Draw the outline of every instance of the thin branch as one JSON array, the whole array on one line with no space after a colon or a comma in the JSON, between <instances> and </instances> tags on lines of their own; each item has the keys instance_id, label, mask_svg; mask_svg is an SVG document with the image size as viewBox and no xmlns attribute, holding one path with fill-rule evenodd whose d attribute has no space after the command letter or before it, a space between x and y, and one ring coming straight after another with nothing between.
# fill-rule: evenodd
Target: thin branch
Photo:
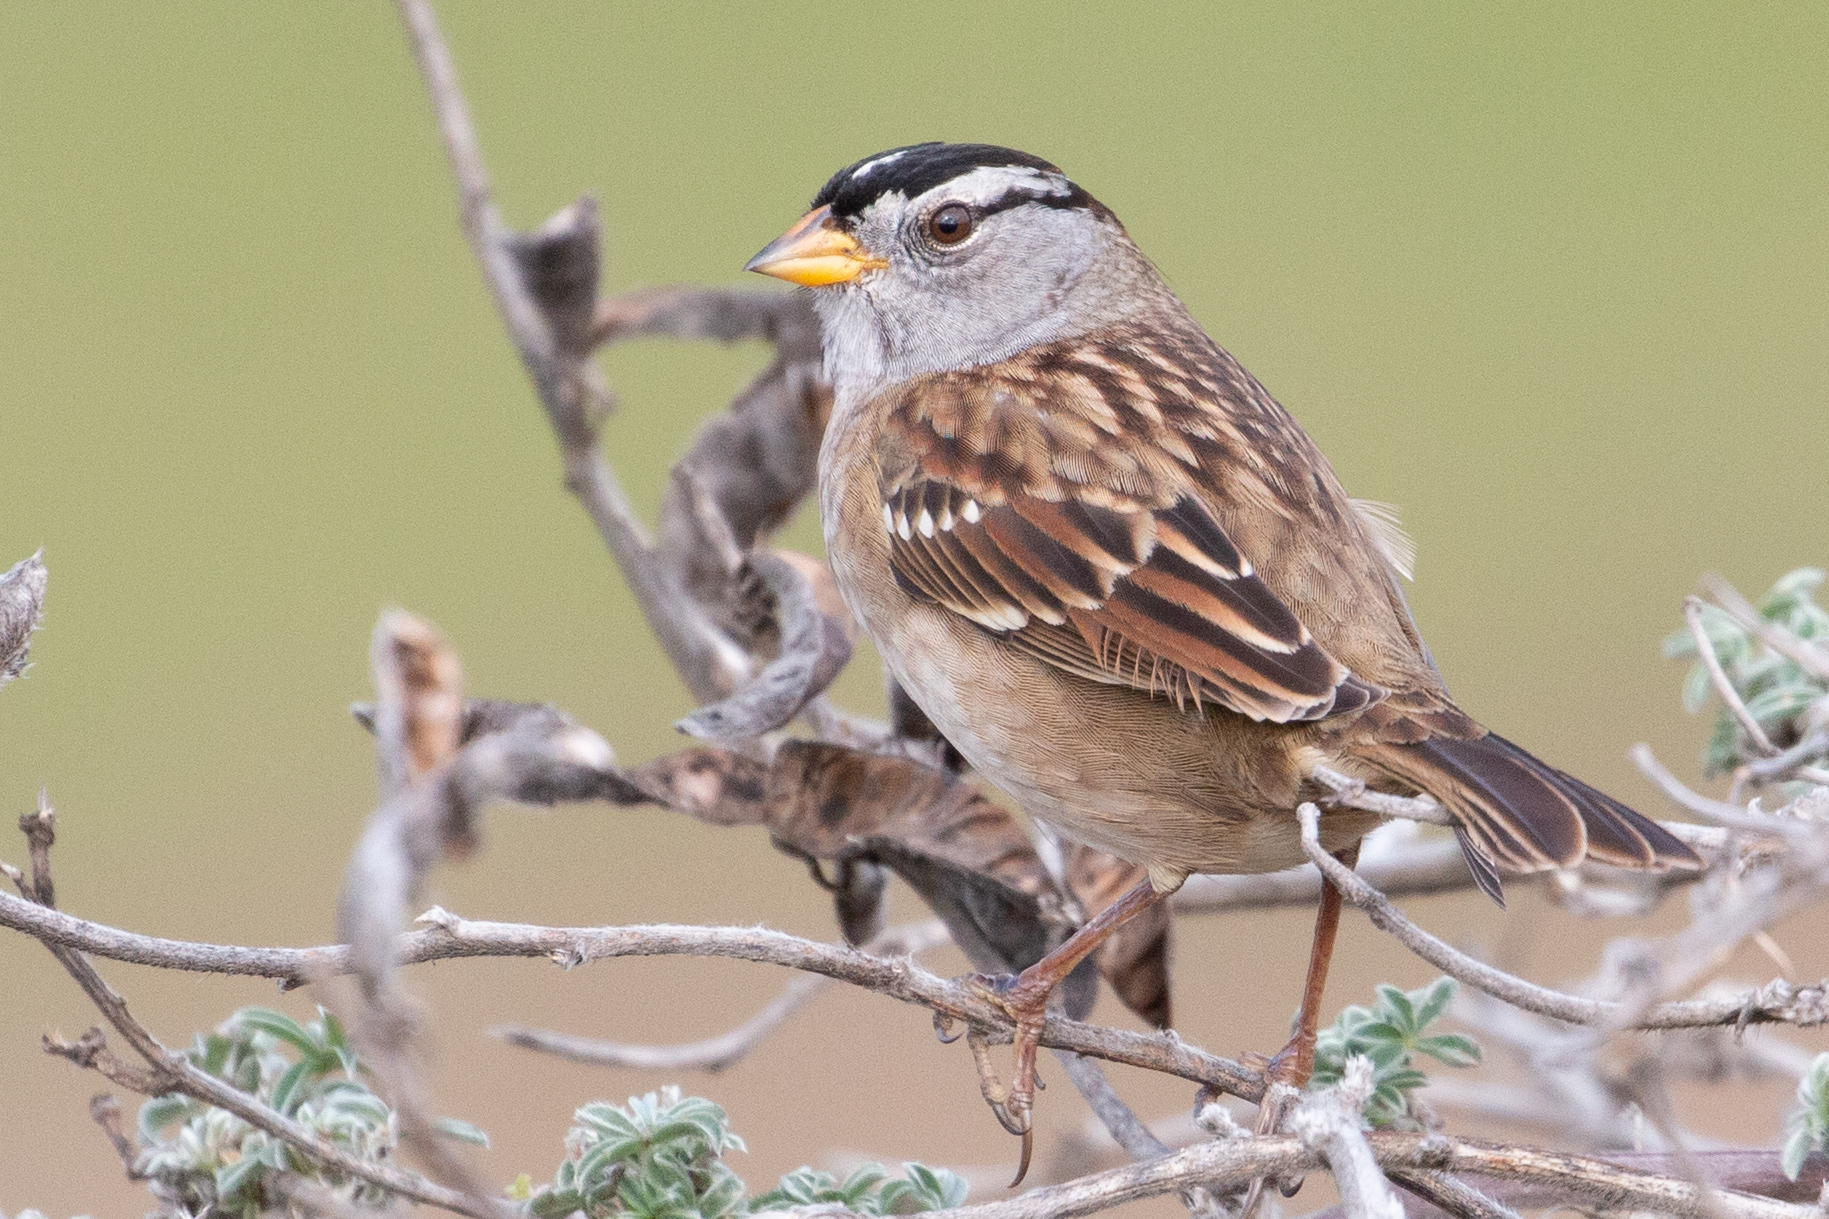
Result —
<instances>
[{"instance_id":1,"label":"thin branch","mask_svg":"<svg viewBox=\"0 0 1829 1219\"><path fill-rule=\"evenodd\" d=\"M1168 901L1176 915L1295 906L1312 906L1321 893L1322 875L1313 865L1307 864L1275 873L1235 875L1193 875ZM1366 856L1359 865L1360 873L1385 893L1408 896L1453 892L1473 887L1473 880L1457 843L1449 838L1405 843L1399 850L1376 850L1377 837L1368 840Z\"/></svg>"},{"instance_id":2,"label":"thin branch","mask_svg":"<svg viewBox=\"0 0 1829 1219\"><path fill-rule=\"evenodd\" d=\"M178 1091L224 1110L283 1141L326 1166L411 1199L482 1219L503 1219L499 1209L474 1207L464 1194L386 1165L366 1161L194 1065L186 1055L168 1049L132 1015L124 999L105 981L80 951L45 939L46 946L105 1017L145 1061L148 1069L133 1068L108 1051L101 1029L93 1029L75 1044L46 1036L45 1049L86 1068L99 1071L116 1084L152 1097ZM0 893L9 903L17 900Z\"/></svg>"},{"instance_id":3,"label":"thin branch","mask_svg":"<svg viewBox=\"0 0 1829 1219\"><path fill-rule=\"evenodd\" d=\"M703 702L727 696L748 678L751 666L743 651L710 624L701 608L685 595L653 551L647 533L613 473L600 456L590 405L602 396L589 361L596 305L598 221L594 202L586 197L554 218L516 253L516 235L505 225L493 201L490 180L449 53L428 0L397 0L458 186L461 227L561 446L567 486L580 500L610 550L647 621L696 696ZM523 263L538 263L543 253L564 264L546 277L564 286L563 299L552 293L550 309L529 290Z\"/></svg>"},{"instance_id":4,"label":"thin branch","mask_svg":"<svg viewBox=\"0 0 1829 1219\"><path fill-rule=\"evenodd\" d=\"M623 927L573 928L467 921L436 909L421 918L432 926L398 937L396 959L403 965L466 957L546 958L566 967L618 957L676 955L747 960L825 975L991 1031L1006 1040L1012 1028L1002 1011L970 989L941 978L905 960L885 961L851 949L764 929L655 925ZM355 972L348 946L309 948L254 948L191 943L141 936L39 908L0 892L0 923L50 943L83 948L122 961L190 971L268 977L300 985L329 975ZM1040 1044L1204 1083L1250 1101L1261 1095L1261 1075L1235 1062L1197 1049L1172 1036L1110 1029L1050 1014Z\"/></svg>"},{"instance_id":5,"label":"thin branch","mask_svg":"<svg viewBox=\"0 0 1829 1219\"><path fill-rule=\"evenodd\" d=\"M1439 1135L1375 1132L1365 1137L1379 1166L1388 1173L1429 1171L1499 1179L1541 1189L1542 1205L1573 1203L1604 1210L1648 1210L1682 1219L1706 1219L1712 1204L1724 1219L1821 1219L1817 1207L1718 1191L1707 1194L1690 1182L1627 1169L1594 1157L1454 1139ZM1129 1165L1002 1201L932 1213L934 1219L1069 1219L1191 1186L1206 1186L1217 1193L1240 1188L1256 1177L1294 1177L1321 1167L1321 1157L1290 1135L1210 1141L1146 1163Z\"/></svg>"},{"instance_id":6,"label":"thin branch","mask_svg":"<svg viewBox=\"0 0 1829 1219\"><path fill-rule=\"evenodd\" d=\"M1701 616L1705 603L1699 597L1685 597L1684 608L1685 621L1698 649L1698 656L1717 692L1753 744L1763 753L1769 756L1779 752L1762 727L1748 710L1724 670L1709 638Z\"/></svg>"},{"instance_id":7,"label":"thin branch","mask_svg":"<svg viewBox=\"0 0 1829 1219\"><path fill-rule=\"evenodd\" d=\"M1442 1172L1393 1170L1388 1174L1391 1181L1418 1198L1458 1219L1521 1219L1517 1212L1491 1196L1468 1185L1457 1177Z\"/></svg>"},{"instance_id":8,"label":"thin branch","mask_svg":"<svg viewBox=\"0 0 1829 1219\"><path fill-rule=\"evenodd\" d=\"M1170 1153L1170 1148L1149 1129L1117 1094L1096 1062L1080 1055L1056 1049L1053 1053L1064 1072L1115 1142L1136 1161L1150 1160Z\"/></svg>"},{"instance_id":9,"label":"thin branch","mask_svg":"<svg viewBox=\"0 0 1829 1219\"><path fill-rule=\"evenodd\" d=\"M721 1072L745 1058L766 1038L833 983L833 978L807 973L793 978L781 994L754 1016L727 1033L701 1041L671 1045L638 1045L587 1038L517 1025L500 1026L489 1030L490 1035L516 1046L586 1064L648 1070ZM911 956L951 941L944 924L935 919L888 929L861 950L882 957Z\"/></svg>"},{"instance_id":10,"label":"thin branch","mask_svg":"<svg viewBox=\"0 0 1829 1219\"><path fill-rule=\"evenodd\" d=\"M1796 990L1780 979L1745 996L1743 1002L1700 999L1649 1005L1634 1019L1621 1019L1632 1011L1627 1004L1579 997L1531 983L1466 955L1410 922L1387 898L1321 848L1318 839L1319 810L1311 803L1300 807L1304 850L1350 903L1365 912L1374 924L1395 937L1414 953L1464 983L1516 1007L1573 1024L1647 1030L1702 1027L1715 1025L1778 1022L1812 1026L1829 1021L1829 982Z\"/></svg>"},{"instance_id":11,"label":"thin branch","mask_svg":"<svg viewBox=\"0 0 1829 1219\"><path fill-rule=\"evenodd\" d=\"M1416 797L1404 797L1372 791L1363 782L1325 765L1315 765L1310 772L1313 778L1331 790L1333 796L1325 801L1330 807L1348 807L1380 814L1446 826L1455 825L1452 818L1433 797L1426 794Z\"/></svg>"},{"instance_id":12,"label":"thin branch","mask_svg":"<svg viewBox=\"0 0 1829 1219\"><path fill-rule=\"evenodd\" d=\"M1829 681L1829 650L1802 639L1781 624L1767 619L1726 579L1715 573L1708 573L1702 579L1702 584L1726 612L1770 649L1795 663L1807 673L1821 680Z\"/></svg>"},{"instance_id":13,"label":"thin branch","mask_svg":"<svg viewBox=\"0 0 1829 1219\"><path fill-rule=\"evenodd\" d=\"M226 1111L290 1145L308 1157L340 1173L360 1179L403 1197L481 1219L504 1219L500 1210L478 1208L463 1194L387 1165L363 1160L243 1092L192 1065L184 1055L167 1050L138 1024L110 989L114 1001L101 1009L131 1043L148 1042L154 1050L141 1052L152 1068L142 1072L109 1053L100 1029L93 1029L75 1044L46 1036L46 1051L98 1072L118 1085L151 1097L179 1092ZM85 979L77 969L70 970L87 992L94 983L107 987L99 978Z\"/></svg>"},{"instance_id":14,"label":"thin branch","mask_svg":"<svg viewBox=\"0 0 1829 1219\"><path fill-rule=\"evenodd\" d=\"M1733 1150L1695 1152L1695 1157L1712 1189L1811 1206L1818 1200L1825 1185L1829 1162L1820 1154L1812 1154L1795 1182L1783 1175L1778 1150ZM1487 1177L1488 1189L1481 1194L1507 1213L1556 1207L1568 1202L1570 1195L1567 1187L1534 1179L1506 1179ZM1628 1171L1662 1177L1674 1176L1671 1153L1609 1150L1592 1158ZM1441 1172L1390 1168L1386 1175L1409 1190L1419 1177L1445 1178ZM1405 1206L1412 1219L1441 1219L1434 1197L1427 1202ZM1311 1213L1306 1219L1344 1219L1344 1212L1337 1206ZM1417 1190L1418 1197L1428 1197L1423 1189Z\"/></svg>"},{"instance_id":15,"label":"thin branch","mask_svg":"<svg viewBox=\"0 0 1829 1219\"><path fill-rule=\"evenodd\" d=\"M786 1021L832 984L833 979L817 975L800 975L792 979L779 996L746 1022L719 1036L693 1042L668 1045L645 1045L609 1041L514 1024L489 1028L489 1035L511 1045L587 1065L673 1072L692 1071L720 1073L745 1058Z\"/></svg>"},{"instance_id":16,"label":"thin branch","mask_svg":"<svg viewBox=\"0 0 1829 1219\"><path fill-rule=\"evenodd\" d=\"M1792 823L1788 824L1731 803L1712 799L1695 792L1684 784L1658 760L1648 744L1640 742L1628 750L1628 757L1638 769L1676 803L1705 818L1718 824L1769 835L1779 835L1799 832L1804 828Z\"/></svg>"},{"instance_id":17,"label":"thin branch","mask_svg":"<svg viewBox=\"0 0 1829 1219\"><path fill-rule=\"evenodd\" d=\"M1751 760L1744 765L1743 769L1748 778L1763 782L1778 778L1829 752L1829 731L1820 730L1806 736L1796 744L1768 758Z\"/></svg>"}]
</instances>

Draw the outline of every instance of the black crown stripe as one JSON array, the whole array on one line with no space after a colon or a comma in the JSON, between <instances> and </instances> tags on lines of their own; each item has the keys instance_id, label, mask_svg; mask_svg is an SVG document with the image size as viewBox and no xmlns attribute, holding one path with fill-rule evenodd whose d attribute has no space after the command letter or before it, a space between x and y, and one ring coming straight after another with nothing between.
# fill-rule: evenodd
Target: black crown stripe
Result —
<instances>
[{"instance_id":1,"label":"black crown stripe","mask_svg":"<svg viewBox=\"0 0 1829 1219\"><path fill-rule=\"evenodd\" d=\"M852 219L885 194L900 192L911 199L977 168L1027 168L1061 175L1057 166L1031 154L994 145L929 142L894 149L865 158L833 175L814 198L812 208L830 205L835 216ZM1068 196L1034 199L1055 206L1083 206L1091 199L1075 186Z\"/></svg>"}]
</instances>

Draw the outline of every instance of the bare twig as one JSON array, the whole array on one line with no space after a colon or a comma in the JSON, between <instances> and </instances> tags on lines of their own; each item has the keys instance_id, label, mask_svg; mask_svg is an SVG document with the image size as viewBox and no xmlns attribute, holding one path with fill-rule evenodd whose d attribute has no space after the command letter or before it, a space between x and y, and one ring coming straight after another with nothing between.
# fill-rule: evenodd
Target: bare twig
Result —
<instances>
[{"instance_id":1,"label":"bare twig","mask_svg":"<svg viewBox=\"0 0 1829 1219\"><path fill-rule=\"evenodd\" d=\"M483 276L559 441L568 485L586 508L635 595L649 625L701 702L727 696L747 679L751 665L741 649L717 630L665 569L613 472L600 456L590 404L602 395L587 359L595 342L598 224L595 203L587 197L553 218L530 242L518 242L494 205L489 177L449 53L428 0L396 0L426 86L458 187L461 227L479 263ZM526 280L528 266L562 289L538 299Z\"/></svg>"},{"instance_id":2,"label":"bare twig","mask_svg":"<svg viewBox=\"0 0 1829 1219\"><path fill-rule=\"evenodd\" d=\"M514 1046L547 1053L581 1063L648 1070L721 1072L744 1058L779 1027L834 982L832 978L808 973L794 978L777 998L740 1026L717 1037L684 1044L652 1046L612 1042L514 1025L491 1028L490 1034ZM886 930L861 950L883 957L910 956L951 941L943 922L933 920Z\"/></svg>"},{"instance_id":3,"label":"bare twig","mask_svg":"<svg viewBox=\"0 0 1829 1219\"><path fill-rule=\"evenodd\" d=\"M1768 756L1779 752L1761 726L1748 710L1724 670L1709 638L1701 617L1705 602L1691 595L1684 600L1684 617L1697 648L1699 658L1719 695L1755 747Z\"/></svg>"},{"instance_id":4,"label":"bare twig","mask_svg":"<svg viewBox=\"0 0 1829 1219\"><path fill-rule=\"evenodd\" d=\"M1520 1219L1516 1211L1491 1196L1468 1185L1457 1177L1442 1172L1392 1170L1388 1175L1390 1180L1418 1198L1458 1219Z\"/></svg>"},{"instance_id":5,"label":"bare twig","mask_svg":"<svg viewBox=\"0 0 1829 1219\"><path fill-rule=\"evenodd\" d=\"M1733 804L1708 798L1687 787L1658 760L1648 744L1640 742L1627 751L1629 759L1670 798L1683 807L1717 824L1768 835L1780 835L1797 832L1802 828Z\"/></svg>"},{"instance_id":6,"label":"bare twig","mask_svg":"<svg viewBox=\"0 0 1829 1219\"><path fill-rule=\"evenodd\" d=\"M1802 995L1780 979L1749 996L1748 1003L1730 1014L1719 1000L1696 1000L1649 1005L1632 1020L1627 1004L1584 998L1536 985L1465 955L1409 921L1389 900L1321 848L1318 839L1319 810L1310 803L1300 807L1304 849L1349 902L1364 911L1375 925L1391 934L1413 952L1456 979L1519 1008L1574 1024L1614 1028L1667 1029L1730 1023L1768 1022L1775 1017L1785 1022L1814 1025L1829 1021L1829 1008L1820 985L1801 1009L1790 1006ZM1767 1014L1761 1010L1761 999L1778 999L1778 1010Z\"/></svg>"},{"instance_id":7,"label":"bare twig","mask_svg":"<svg viewBox=\"0 0 1829 1219\"><path fill-rule=\"evenodd\" d=\"M1403 1207L1391 1190L1360 1126L1361 1113L1373 1089L1371 1061L1360 1054L1347 1059L1341 1082L1331 1089L1309 1095L1288 1117L1288 1128L1307 1148L1320 1154L1332 1173L1340 1193L1342 1207L1349 1219L1403 1219Z\"/></svg>"},{"instance_id":8,"label":"bare twig","mask_svg":"<svg viewBox=\"0 0 1829 1219\"><path fill-rule=\"evenodd\" d=\"M1719 1191L1708 1197L1691 1182L1626 1169L1598 1158L1428 1135L1376 1132L1364 1136L1379 1166L1388 1173L1429 1171L1494 1178L1542 1189L1543 1205L1575 1203L1606 1210L1647 1210L1684 1219L1704 1219L1712 1203L1725 1219L1815 1219L1821 1213L1814 1207ZM1200 1184L1219 1192L1241 1187L1255 1177L1294 1177L1321 1167L1321 1157L1292 1136L1264 1136L1202 1143L1169 1156L1096 1174L1057 1186L1033 1190L1013 1199L933 1213L936 1219L1062 1219L1095 1213L1124 1203Z\"/></svg>"},{"instance_id":9,"label":"bare twig","mask_svg":"<svg viewBox=\"0 0 1829 1219\"><path fill-rule=\"evenodd\" d=\"M1742 767L1748 778L1763 782L1778 778L1829 752L1829 731L1817 731L1806 736L1796 744L1768 758L1751 760Z\"/></svg>"},{"instance_id":10,"label":"bare twig","mask_svg":"<svg viewBox=\"0 0 1829 1219\"><path fill-rule=\"evenodd\" d=\"M722 1035L694 1042L669 1045L646 1045L615 1042L513 1024L488 1029L490 1035L513 1046L548 1054L582 1064L644 1070L721 1072L745 1058L766 1038L833 983L831 979L817 975L800 975L792 979L781 994L753 1017Z\"/></svg>"},{"instance_id":11,"label":"bare twig","mask_svg":"<svg viewBox=\"0 0 1829 1219\"><path fill-rule=\"evenodd\" d=\"M1193 875L1168 901L1177 915L1295 906L1311 907L1321 894L1322 874L1311 864L1263 875ZM1382 849L1379 834L1368 838L1359 868L1368 881L1385 893L1403 896L1452 892L1473 887L1473 880L1457 843L1451 838L1406 842L1394 849Z\"/></svg>"},{"instance_id":12,"label":"bare twig","mask_svg":"<svg viewBox=\"0 0 1829 1219\"><path fill-rule=\"evenodd\" d=\"M1767 619L1726 579L1715 573L1708 573L1702 577L1702 585L1726 612L1770 649L1794 662L1807 673L1821 680L1829 681L1829 651L1799 637L1781 624Z\"/></svg>"},{"instance_id":13,"label":"bare twig","mask_svg":"<svg viewBox=\"0 0 1829 1219\"><path fill-rule=\"evenodd\" d=\"M1370 791L1363 781L1352 778L1326 765L1314 765L1311 775L1334 794L1325 802L1334 807L1349 807L1391 816L1452 827L1454 821L1432 796L1405 797Z\"/></svg>"},{"instance_id":14,"label":"bare twig","mask_svg":"<svg viewBox=\"0 0 1829 1219\"><path fill-rule=\"evenodd\" d=\"M1096 1062L1080 1055L1056 1049L1053 1054L1065 1073L1114 1141L1136 1161L1152 1159L1169 1153L1170 1148L1149 1129L1117 1094Z\"/></svg>"},{"instance_id":15,"label":"bare twig","mask_svg":"<svg viewBox=\"0 0 1829 1219\"><path fill-rule=\"evenodd\" d=\"M148 1064L146 1069L134 1068L109 1052L100 1029L93 1029L75 1044L47 1036L45 1050L87 1068L97 1070L118 1085L151 1097L177 1091L227 1111L288 1144L335 1171L367 1181L402 1196L482 1219L502 1219L496 1208L476 1208L463 1194L386 1165L365 1161L191 1063L186 1056L164 1047L131 1013L122 997L111 988L82 954L68 947L46 942L51 951L108 1020Z\"/></svg>"},{"instance_id":16,"label":"bare twig","mask_svg":"<svg viewBox=\"0 0 1829 1219\"><path fill-rule=\"evenodd\" d=\"M150 1070L135 1069L109 1052L100 1029L93 1029L75 1044L46 1036L46 1051L98 1072L118 1085L151 1097L177 1091L228 1112L292 1146L328 1168L365 1181L406 1198L483 1219L503 1219L497 1209L478 1209L462 1194L385 1164L365 1161L241 1091L192 1065L183 1055L167 1050L138 1024L110 989L113 1002L101 1010L152 1066ZM89 983L78 974L78 980L88 991ZM139 1050L144 1041L150 1049Z\"/></svg>"},{"instance_id":17,"label":"bare twig","mask_svg":"<svg viewBox=\"0 0 1829 1219\"><path fill-rule=\"evenodd\" d=\"M1796 1182L1784 1176L1777 1150L1725 1150L1694 1153L1704 1177L1714 1189L1803 1205L1815 1204L1824 1188L1829 1161L1819 1154L1810 1156ZM1505 1214L1563 1205L1570 1199L1569 1188L1535 1178L1487 1178L1485 1196ZM1387 1176L1428 1201L1408 1204L1405 1211L1414 1219L1441 1219L1441 1211L1463 1214L1452 1207L1439 1208L1420 1178L1444 1179L1444 1173L1389 1168ZM1673 1175L1672 1157L1669 1153L1608 1150L1591 1158L1632 1172L1665 1177ZM1344 1219L1344 1212L1337 1205L1313 1213L1307 1219ZM1470 1207L1464 1214L1478 1213Z\"/></svg>"},{"instance_id":18,"label":"bare twig","mask_svg":"<svg viewBox=\"0 0 1829 1219\"><path fill-rule=\"evenodd\" d=\"M131 1067L110 1052L98 1027L73 1044L47 1035L43 1040L46 1051L103 1074L118 1085L151 1096L180 1092L225 1110L280 1139L327 1166L412 1199L484 1219L503 1219L500 1211L491 1205L473 1206L465 1195L386 1165L367 1162L194 1065L186 1055L168 1049L132 1015L124 999L104 980L81 950L41 937L41 941L113 1026L148 1065L145 1069ZM53 888L49 850L54 840L54 815L42 797L39 812L21 818L21 828L28 837L33 861L33 888L37 903L0 894L8 900L55 915L48 901Z\"/></svg>"},{"instance_id":19,"label":"bare twig","mask_svg":"<svg viewBox=\"0 0 1829 1219\"><path fill-rule=\"evenodd\" d=\"M969 988L941 978L907 961L886 961L857 951L762 928L726 928L661 925L570 929L462 920L439 909L422 917L430 926L398 938L395 955L400 965L467 957L546 958L568 968L594 961L630 956L682 955L747 960L825 975L1009 1037L1010 1023L1000 1010ZM0 923L52 944L91 948L114 959L183 970L269 977L302 984L328 975L354 972L354 958L346 945L315 948L251 948L190 943L139 936L36 907L0 892ZM1041 1044L1204 1083L1247 1100L1256 1100L1262 1087L1259 1073L1166 1035L1110 1029L1051 1015L1045 1024Z\"/></svg>"}]
</instances>

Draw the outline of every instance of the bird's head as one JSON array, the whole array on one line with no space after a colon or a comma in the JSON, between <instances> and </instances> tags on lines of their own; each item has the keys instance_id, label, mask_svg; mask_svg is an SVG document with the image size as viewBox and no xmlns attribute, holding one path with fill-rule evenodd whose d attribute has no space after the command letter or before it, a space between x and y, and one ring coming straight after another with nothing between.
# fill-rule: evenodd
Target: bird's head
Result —
<instances>
[{"instance_id":1,"label":"bird's head","mask_svg":"<svg viewBox=\"0 0 1829 1219\"><path fill-rule=\"evenodd\" d=\"M814 197L810 212L747 263L747 269L811 288L824 325L827 373L843 392L998 360L1035 344L1083 334L1135 307L1139 290L1160 291L1160 282L1113 214L1054 165L1030 154L990 145L922 143L871 156L835 174Z\"/></svg>"}]
</instances>

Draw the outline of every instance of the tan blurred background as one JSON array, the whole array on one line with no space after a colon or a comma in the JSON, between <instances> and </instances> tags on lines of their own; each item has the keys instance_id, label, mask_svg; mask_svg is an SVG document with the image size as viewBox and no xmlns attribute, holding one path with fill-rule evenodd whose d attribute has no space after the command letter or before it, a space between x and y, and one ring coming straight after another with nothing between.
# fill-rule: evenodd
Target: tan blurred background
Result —
<instances>
[{"instance_id":1,"label":"tan blurred background","mask_svg":"<svg viewBox=\"0 0 1829 1219\"><path fill-rule=\"evenodd\" d=\"M1397 502L1420 545L1416 613L1460 699L1496 727L1651 812L1669 814L1622 758L1642 738L1692 778L1704 727L1677 708L1679 670L1656 652L1697 572L1718 567L1752 593L1793 565L1824 562L1829 343L1829 10L1821 5L1204 5L895 5L858 0L693 10L677 3L440 5L509 220L526 227L588 189L607 215L607 287L728 280L839 165L926 137L997 141L1052 157L1118 212L1200 317L1314 432L1355 494ZM329 937L338 875L373 794L369 742L344 709L366 695L365 640L379 608L398 603L434 618L457 641L478 693L556 701L637 760L682 746L669 724L689 705L585 520L561 489L553 445L457 232L448 173L391 6L367 3L98 5L2 2L0 14L0 563L45 547L52 582L34 670L0 696L0 811L8 824L46 784L61 816L57 891L71 911L147 932L218 941L313 944ZM410 975L434 1012L441 1105L493 1133L492 1175L550 1174L571 1109L669 1080L544 1061L481 1035L508 1019L630 1040L666 1041L721 1032L775 994L785 977L734 962L607 962L566 975L536 962L446 963ZM936 1046L924 1014L868 995L831 994L733 1072L678 1081L725 1104L753 1150L736 1164L754 1188L837 1149L961 1166L1010 1163L1015 1148L978 1101L964 1048ZM658 920L759 923L830 938L826 899L755 831L709 831L662 813L573 808L492 814L483 853L436 876L436 900L471 917L586 923ZM127 1217L147 1208L84 1113L101 1080L39 1053L41 1030L82 1031L93 1013L39 945L0 933L0 1208ZM1307 914L1187 921L1179 933L1177 1002L1185 1035L1222 1053L1275 1047L1296 995ZM605 361L624 406L607 434L612 459L647 513L684 438L766 359L761 347L621 348ZM1522 893L1507 916L1469 899L1413 904L1432 926L1550 982L1586 973L1600 933ZM268 984L104 967L172 1043L249 1002L275 1002ZM1329 1008L1432 975L1349 914ZM1785 1089L1765 1089L1695 1121L1749 1141L1775 1137ZM1115 1081L1147 1116L1182 1110L1189 1087L1116 1070ZM1829 971L1820 933L1800 925L1780 934L1809 977ZM1042 1098L1043 1142L1084 1114L1059 1085ZM860 710L880 703L872 658L859 657L841 691Z\"/></svg>"}]
</instances>

